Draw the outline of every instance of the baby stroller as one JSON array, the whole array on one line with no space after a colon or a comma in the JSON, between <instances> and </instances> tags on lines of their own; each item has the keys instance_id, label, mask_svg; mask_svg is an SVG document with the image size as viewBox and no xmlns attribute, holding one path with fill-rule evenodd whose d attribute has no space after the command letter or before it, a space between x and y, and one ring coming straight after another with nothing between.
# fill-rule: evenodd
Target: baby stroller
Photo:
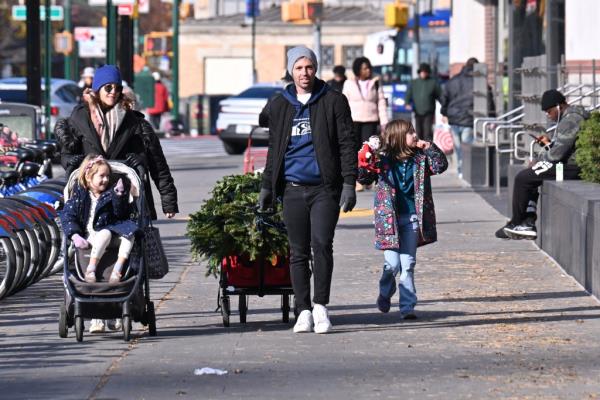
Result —
<instances>
[{"instance_id":1,"label":"baby stroller","mask_svg":"<svg viewBox=\"0 0 600 400\"><path fill-rule=\"evenodd\" d=\"M150 299L149 280L143 243L145 238L137 237L127 263L124 267L122 280L117 284L108 285L108 279L118 256L118 247L114 247L111 243L96 267L97 283L89 283L84 280L84 273L89 261L90 249L75 249L75 257L70 260L65 256L63 272L64 302L61 306L59 317L59 336L63 338L67 337L69 328L74 326L77 341L83 341L84 318L105 319L122 318L123 339L129 342L132 321L139 322L148 327L150 336L156 336L156 330L154 304ZM144 194L143 180L139 177L144 177L146 173L142 166L138 170L139 174L121 162L109 161L112 172L111 184L122 178L124 182L130 186L130 195L129 200L134 206L138 226L143 231L149 222ZM64 202L68 200L78 176L78 169L70 175L64 190ZM63 254L67 254L70 243L69 238L63 238Z\"/></svg>"}]
</instances>

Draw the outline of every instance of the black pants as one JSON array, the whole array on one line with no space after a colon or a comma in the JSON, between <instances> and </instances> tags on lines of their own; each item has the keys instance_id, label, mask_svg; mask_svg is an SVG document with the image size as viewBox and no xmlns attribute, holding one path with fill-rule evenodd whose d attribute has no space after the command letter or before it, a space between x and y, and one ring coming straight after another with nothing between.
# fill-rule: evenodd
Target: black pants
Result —
<instances>
[{"instance_id":1,"label":"black pants","mask_svg":"<svg viewBox=\"0 0 600 400\"><path fill-rule=\"evenodd\" d=\"M374 135L378 135L379 122L353 122L353 128L356 144L357 151L359 151L362 146L363 142L368 141L369 137Z\"/></svg>"},{"instance_id":2,"label":"black pants","mask_svg":"<svg viewBox=\"0 0 600 400\"><path fill-rule=\"evenodd\" d=\"M301 312L312 308L310 299L311 289L311 271L309 265L311 246L314 257L313 273L314 277L314 303L325 305L329 303L329 299L333 266L333 241L335 229L339 215L339 193L333 193L321 185L317 186L293 186L287 183L283 198L283 218L287 229L290 248L290 267L292 284L295 296L297 311Z\"/></svg>"},{"instance_id":3,"label":"black pants","mask_svg":"<svg viewBox=\"0 0 600 400\"><path fill-rule=\"evenodd\" d=\"M528 217L533 217L534 213L528 209L530 202L537 203L539 194L538 187L541 186L544 180L556 180L556 175L555 164L542 161L537 163L530 168L523 170L516 175L513 189L512 206L512 216L511 223L519 225ZM568 180L579 179L580 168L575 165L564 165L563 170L563 179Z\"/></svg>"},{"instance_id":4,"label":"black pants","mask_svg":"<svg viewBox=\"0 0 600 400\"><path fill-rule=\"evenodd\" d=\"M415 113L415 124L416 124L415 128L416 132L420 139L428 141L433 141L433 128L434 114L419 115Z\"/></svg>"}]
</instances>

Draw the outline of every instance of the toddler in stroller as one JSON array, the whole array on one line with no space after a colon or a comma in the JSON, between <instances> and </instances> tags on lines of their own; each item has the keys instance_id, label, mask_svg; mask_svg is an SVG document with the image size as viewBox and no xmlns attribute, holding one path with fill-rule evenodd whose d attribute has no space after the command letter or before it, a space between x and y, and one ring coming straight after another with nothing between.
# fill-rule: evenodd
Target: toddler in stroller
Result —
<instances>
[{"instance_id":1,"label":"toddler in stroller","mask_svg":"<svg viewBox=\"0 0 600 400\"><path fill-rule=\"evenodd\" d=\"M108 161L99 156L87 156L77 171L72 173L65 188L65 205L60 215L64 235L63 252L68 253L69 241L76 249L74 259L65 258L63 280L65 288L65 301L61 308L59 324L59 336L67 337L69 327L74 326L78 342L83 339L83 318L92 318L90 333L104 332L104 320L114 321L123 328L124 340L129 340L132 320L149 326L150 335L156 335L154 306L150 298L148 275L146 271L143 230L148 222L143 183L140 176L145 176L145 170L136 171L117 161Z\"/></svg>"},{"instance_id":2,"label":"toddler in stroller","mask_svg":"<svg viewBox=\"0 0 600 400\"><path fill-rule=\"evenodd\" d=\"M85 158L79 169L78 181L73 189L72 196L66 203L61 215L61 222L65 236L71 239L77 249L85 249L91 246L90 260L85 272L85 282L92 283L96 282L96 267L111 241L120 240L118 258L109 279L109 284L115 284L121 281L123 267L127 260L132 249L134 236L138 229L137 225L130 217L132 213L128 199L128 191L120 178L113 188L108 188L111 172L111 168L107 161L101 156L90 155ZM87 239L83 236L87 231Z\"/></svg>"}]
</instances>

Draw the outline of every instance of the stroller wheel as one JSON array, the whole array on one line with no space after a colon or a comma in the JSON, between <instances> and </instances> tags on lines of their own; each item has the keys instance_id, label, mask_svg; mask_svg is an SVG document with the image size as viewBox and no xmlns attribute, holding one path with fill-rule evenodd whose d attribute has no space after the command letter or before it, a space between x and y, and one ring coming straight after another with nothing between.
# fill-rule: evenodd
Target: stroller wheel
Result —
<instances>
[{"instance_id":1,"label":"stroller wheel","mask_svg":"<svg viewBox=\"0 0 600 400\"><path fill-rule=\"evenodd\" d=\"M247 318L247 312L248 308L247 303L247 296L243 294L239 295L239 304L238 304L240 323L246 323Z\"/></svg>"},{"instance_id":2,"label":"stroller wheel","mask_svg":"<svg viewBox=\"0 0 600 400\"><path fill-rule=\"evenodd\" d=\"M281 306L282 314L282 319L283 323L289 323L289 319L290 303L289 295L285 294L287 295L282 295L282 308Z\"/></svg>"},{"instance_id":3,"label":"stroller wheel","mask_svg":"<svg viewBox=\"0 0 600 400\"><path fill-rule=\"evenodd\" d=\"M152 336L157 336L156 323L156 318L155 314L154 303L150 301L147 305L147 318L149 331L149 335Z\"/></svg>"},{"instance_id":4,"label":"stroller wheel","mask_svg":"<svg viewBox=\"0 0 600 400\"><path fill-rule=\"evenodd\" d=\"M76 316L75 319L75 326L76 338L78 342L82 342L83 341L84 323L83 318L80 316Z\"/></svg>"},{"instance_id":5,"label":"stroller wheel","mask_svg":"<svg viewBox=\"0 0 600 400\"><path fill-rule=\"evenodd\" d=\"M123 338L126 342L130 340L131 336L131 330L132 326L131 323L131 318L129 315L125 315L122 317L123 333Z\"/></svg>"},{"instance_id":6,"label":"stroller wheel","mask_svg":"<svg viewBox=\"0 0 600 400\"><path fill-rule=\"evenodd\" d=\"M68 337L68 331L67 316L65 304L64 303L60 305L59 322L58 329L59 337L64 338Z\"/></svg>"},{"instance_id":7,"label":"stroller wheel","mask_svg":"<svg viewBox=\"0 0 600 400\"><path fill-rule=\"evenodd\" d=\"M223 318L223 323L224 327L229 327L230 325L230 318L229 320L230 312L230 308L229 297L227 296L222 296L220 302L222 318Z\"/></svg>"}]
</instances>

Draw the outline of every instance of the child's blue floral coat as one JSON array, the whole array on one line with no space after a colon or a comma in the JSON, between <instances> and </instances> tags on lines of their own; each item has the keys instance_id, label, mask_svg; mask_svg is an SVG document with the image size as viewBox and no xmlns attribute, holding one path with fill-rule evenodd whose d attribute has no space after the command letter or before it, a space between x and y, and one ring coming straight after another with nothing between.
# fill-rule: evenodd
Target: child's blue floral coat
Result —
<instances>
[{"instance_id":1,"label":"child's blue floral coat","mask_svg":"<svg viewBox=\"0 0 600 400\"><path fill-rule=\"evenodd\" d=\"M99 231L103 229L107 229L114 233L129 239L138 231L138 226L131 218L131 208L129 202L129 196L127 191L121 196L116 195L112 187L100 195L96 207L93 225L95 231ZM79 234L84 237L87 237L89 233L84 231L87 224L90 213L91 199L88 190L75 183L72 192L72 196L66 203L60 215L63 232L68 239L74 234Z\"/></svg>"},{"instance_id":2,"label":"child's blue floral coat","mask_svg":"<svg viewBox=\"0 0 600 400\"><path fill-rule=\"evenodd\" d=\"M419 224L419 246L435 242L437 238L435 213L430 180L430 175L439 174L447 170L448 164L445 154L433 143L426 151L418 150L414 157L414 184L415 206ZM380 162L381 171L378 180L374 202L375 247L381 250L396 249L400 247L395 206L396 187L390 179L389 172L393 164L391 160L383 156Z\"/></svg>"}]
</instances>

